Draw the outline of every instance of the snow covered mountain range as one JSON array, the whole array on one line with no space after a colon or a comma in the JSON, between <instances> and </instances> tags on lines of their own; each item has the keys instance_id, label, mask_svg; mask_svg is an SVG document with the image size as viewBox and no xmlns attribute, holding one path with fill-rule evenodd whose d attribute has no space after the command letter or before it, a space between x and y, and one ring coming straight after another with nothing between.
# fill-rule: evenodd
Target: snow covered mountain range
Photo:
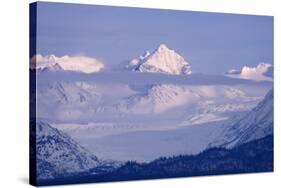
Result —
<instances>
[{"instance_id":1,"label":"snow covered mountain range","mask_svg":"<svg viewBox=\"0 0 281 188\"><path fill-rule=\"evenodd\" d=\"M237 88L225 86L188 86L184 85L164 84L158 84L152 86L144 94L136 95L130 97L123 100L119 103L120 110L124 111L128 111L132 113L161 113L170 110L175 110L175 108L183 106L188 107L200 104L205 101L219 101L222 99L230 101L240 100L245 102L245 108L247 108L246 100L255 100L255 98L248 98L244 92Z\"/></svg>"},{"instance_id":2,"label":"snow covered mountain range","mask_svg":"<svg viewBox=\"0 0 281 188\"><path fill-rule=\"evenodd\" d=\"M232 122L226 122L225 129L222 134L218 136L218 138L211 143L209 147L222 147L231 148L257 139L262 138L268 135L273 135L273 88L267 94L263 100L254 108L239 119Z\"/></svg>"},{"instance_id":3,"label":"snow covered mountain range","mask_svg":"<svg viewBox=\"0 0 281 188\"><path fill-rule=\"evenodd\" d=\"M182 119L188 111L190 119L197 118L197 122L204 117L194 116L202 113L203 109L205 115L216 119L217 115L221 115L225 112L236 112L248 110L260 100L259 93L250 94L244 87L221 85L188 85L166 84L144 84L140 85L114 84L105 85L101 83L81 81L73 82L56 81L38 85L36 101L38 105L45 108L37 108L38 117L46 118L52 121L69 122L73 121L77 122L106 121L121 122L121 118L125 122L130 119L133 120L151 117L158 115L162 120L171 118ZM107 89L107 85L115 89L114 97L109 89ZM166 114L163 118L160 114ZM257 87L252 87L254 91ZM185 117L184 121L188 121Z\"/></svg>"},{"instance_id":4,"label":"snow covered mountain range","mask_svg":"<svg viewBox=\"0 0 281 188\"><path fill-rule=\"evenodd\" d=\"M160 44L160 46L151 53L148 51L143 55L130 61L130 62L126 67L127 69L139 72L161 73L178 75L182 74L186 74L188 75L192 73L191 67L187 61L175 51L170 49L164 44Z\"/></svg>"},{"instance_id":5,"label":"snow covered mountain range","mask_svg":"<svg viewBox=\"0 0 281 188\"><path fill-rule=\"evenodd\" d=\"M251 96L247 89L231 86L214 85L206 86L199 85L189 86L162 84L153 86L137 88L133 87L133 89L140 90L140 93L135 93L112 101L113 103L105 105L103 102L94 104L94 102L90 103L91 107L90 109L88 102L77 102L70 100L65 103L61 103L65 108L60 107L59 109L64 109L64 113L73 111L72 105L75 106L76 113L65 117L68 121L61 122L63 118L58 122L52 125L58 129L65 132L70 135L82 145L102 159L131 160L149 161L161 156L177 154L195 154L205 149L209 143L216 139L222 129L221 124L233 118L236 114L240 115L245 113L254 108L261 98L255 96ZM96 85L95 90L99 95L104 96L100 86ZM148 152L147 147L148 141L155 152ZM78 114L84 114L79 118L69 122ZM120 86L119 90L128 89L128 87ZM51 115L54 121L56 113ZM82 118L88 115L92 119ZM254 93L257 94L256 90L253 86ZM50 97L49 103L53 100ZM87 98L86 101L92 101ZM70 99L73 97L66 97Z\"/></svg>"},{"instance_id":6,"label":"snow covered mountain range","mask_svg":"<svg viewBox=\"0 0 281 188\"><path fill-rule=\"evenodd\" d=\"M82 152L85 156L85 149L77 149L77 143L71 140L70 145L74 145L74 147L64 146L64 138L71 139L62 132L66 132L86 148L99 156L103 159L111 159L110 156L117 160L130 160L149 161L161 156L167 156L181 154L196 154L208 147L225 147L230 148L273 134L273 93L272 89L258 105L243 116L225 121L213 123L209 119L208 114L213 114L213 110L209 113L205 113L203 120L202 125L191 126L157 131L147 129L141 130L133 129L131 133L127 130L122 133L122 131L118 133L122 128L121 124L113 127L109 125L99 125L101 129L93 125L82 125L66 124L62 127L59 125L55 125L60 131L47 125L49 124L39 122L39 140L44 140L37 143L44 143L44 145L38 145L39 149L41 146L44 153L40 152L41 159L45 158L47 151L51 150L55 157L47 158L50 163L57 159L66 161L68 163L76 165L77 161L74 157L63 159L64 155L57 154L53 150L58 151L57 147L63 147L67 149L63 153L73 150L78 154ZM116 134L95 138L94 133L105 134L100 130L106 131L112 131ZM93 158L94 163L85 164L86 166L90 164L91 167L98 167L99 162L95 156ZM147 152L147 145L149 141L150 148L154 148L154 152ZM62 143L57 141L57 135L63 135ZM84 169L89 170L83 166L75 168L75 172ZM50 150L49 144L45 145L46 142L51 143L53 142L56 147L52 146ZM67 169L67 164L58 164ZM40 124L45 127L46 131L40 128ZM86 158L91 155L86 150ZM220 111L222 107L217 107L216 111ZM227 107L228 110L232 110L232 107ZM130 129L130 126L126 126L125 129ZM208 111L214 108L212 106ZM204 118L207 119L204 123ZM45 141L47 136L48 141ZM89 159L84 160L89 162ZM208 105L212 105L210 102Z\"/></svg>"}]
</instances>

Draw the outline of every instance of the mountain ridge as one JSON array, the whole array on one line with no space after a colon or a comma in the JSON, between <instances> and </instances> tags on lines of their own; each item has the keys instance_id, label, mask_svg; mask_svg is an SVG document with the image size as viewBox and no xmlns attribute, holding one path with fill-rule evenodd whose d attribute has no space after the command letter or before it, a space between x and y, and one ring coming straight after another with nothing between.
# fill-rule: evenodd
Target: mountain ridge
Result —
<instances>
[{"instance_id":1,"label":"mountain ridge","mask_svg":"<svg viewBox=\"0 0 281 188\"><path fill-rule=\"evenodd\" d=\"M238 145L249 142L256 139L261 138L268 135L273 134L273 89L271 89L260 103L249 112L243 116L239 119L227 126L221 135L214 141L208 147L220 146L218 147L232 148Z\"/></svg>"},{"instance_id":2,"label":"mountain ridge","mask_svg":"<svg viewBox=\"0 0 281 188\"><path fill-rule=\"evenodd\" d=\"M37 175L39 179L47 179L66 176L79 172L85 171L90 169L99 165L98 158L94 155L90 153L84 148L77 143L64 133L55 128L51 127L48 123L41 121L37 121L35 125L34 124L31 126L36 126L36 151L37 171Z\"/></svg>"}]
</instances>

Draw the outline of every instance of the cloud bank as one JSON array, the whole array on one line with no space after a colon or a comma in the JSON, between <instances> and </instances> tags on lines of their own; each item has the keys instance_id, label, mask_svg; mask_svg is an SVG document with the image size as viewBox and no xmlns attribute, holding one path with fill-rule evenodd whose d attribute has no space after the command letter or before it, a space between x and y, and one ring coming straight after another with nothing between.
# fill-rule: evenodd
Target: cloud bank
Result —
<instances>
[{"instance_id":1,"label":"cloud bank","mask_svg":"<svg viewBox=\"0 0 281 188\"><path fill-rule=\"evenodd\" d=\"M54 55L50 55L44 56L37 54L32 57L30 61L30 68L33 69L42 70L47 69L53 71L65 70L68 71L74 71L87 73L91 73L98 72L102 69L104 68L104 64L100 61L94 58L85 56L66 56L58 57Z\"/></svg>"},{"instance_id":2,"label":"cloud bank","mask_svg":"<svg viewBox=\"0 0 281 188\"><path fill-rule=\"evenodd\" d=\"M235 78L238 78L252 80L256 80L263 81L261 80L272 81L273 79L273 68L271 64L261 63L260 63L255 67L251 67L245 66L240 70L233 69L228 71L226 74L227 76Z\"/></svg>"}]
</instances>

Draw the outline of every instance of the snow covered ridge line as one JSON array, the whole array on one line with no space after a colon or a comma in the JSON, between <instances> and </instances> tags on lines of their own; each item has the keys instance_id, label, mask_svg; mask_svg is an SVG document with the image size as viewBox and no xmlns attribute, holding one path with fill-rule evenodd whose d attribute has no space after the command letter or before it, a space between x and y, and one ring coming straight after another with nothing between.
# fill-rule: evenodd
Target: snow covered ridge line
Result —
<instances>
[{"instance_id":1,"label":"snow covered ridge line","mask_svg":"<svg viewBox=\"0 0 281 188\"><path fill-rule=\"evenodd\" d=\"M188 75L192 73L190 64L181 56L173 50L169 49L165 44L160 44L160 46L151 53L147 50L144 55L139 56L139 57L132 60L129 63L125 68L128 70L140 72L162 73L166 74L183 75Z\"/></svg>"},{"instance_id":2,"label":"snow covered ridge line","mask_svg":"<svg viewBox=\"0 0 281 188\"><path fill-rule=\"evenodd\" d=\"M41 121L37 121L35 127L36 125L36 152L37 168L38 178L41 179L55 178L57 176L66 176L74 173L86 171L99 165L99 161L97 157L86 150L64 133L52 127L48 123Z\"/></svg>"},{"instance_id":3,"label":"snow covered ridge line","mask_svg":"<svg viewBox=\"0 0 281 188\"><path fill-rule=\"evenodd\" d=\"M32 121L32 126L36 126L36 133L32 131L32 136L36 136L36 154L37 166L37 178L40 180L53 179L74 176L80 173L86 173L95 174L113 170L114 169L119 167L124 163L111 160L98 159L97 156L91 153L86 149L75 141L67 134L51 126L50 124L43 120L38 120L33 122Z\"/></svg>"},{"instance_id":4,"label":"snow covered ridge line","mask_svg":"<svg viewBox=\"0 0 281 188\"><path fill-rule=\"evenodd\" d=\"M66 56L58 57L54 55L50 55L44 56L38 54L33 56L30 60L30 69L44 71L46 70L54 72L55 71L73 71L87 73L92 73L102 71L100 70L104 68L104 66L102 62L94 58L85 56Z\"/></svg>"},{"instance_id":5,"label":"snow covered ridge line","mask_svg":"<svg viewBox=\"0 0 281 188\"><path fill-rule=\"evenodd\" d=\"M251 67L245 66L240 70L233 69L228 71L225 75L234 78L240 78L245 79L263 81L261 80L268 81L273 81L273 66L270 64L264 63L260 63L255 67Z\"/></svg>"},{"instance_id":6,"label":"snow covered ridge line","mask_svg":"<svg viewBox=\"0 0 281 188\"><path fill-rule=\"evenodd\" d=\"M274 98L273 93L273 89L271 89L266 95L262 101L254 108L239 119L233 122L229 122L229 125L225 125L225 129L222 134L209 145L209 147L219 147L232 148L239 145L264 137L268 135L273 135L273 102Z\"/></svg>"}]
</instances>

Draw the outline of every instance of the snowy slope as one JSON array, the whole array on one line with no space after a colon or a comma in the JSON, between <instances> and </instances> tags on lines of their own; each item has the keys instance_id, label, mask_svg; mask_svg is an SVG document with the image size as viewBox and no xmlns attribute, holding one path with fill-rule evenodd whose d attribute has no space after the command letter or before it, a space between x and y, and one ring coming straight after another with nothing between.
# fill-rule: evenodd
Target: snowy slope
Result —
<instances>
[{"instance_id":1,"label":"snowy slope","mask_svg":"<svg viewBox=\"0 0 281 188\"><path fill-rule=\"evenodd\" d=\"M191 67L188 62L185 61L184 58L177 53L173 50L169 49L165 44L161 44L158 48L151 53L148 51L143 55L137 58L130 61L126 68L134 71L145 72L150 72L161 73L178 75L183 74L191 74Z\"/></svg>"},{"instance_id":2,"label":"snowy slope","mask_svg":"<svg viewBox=\"0 0 281 188\"><path fill-rule=\"evenodd\" d=\"M216 146L220 146L228 148L231 148L238 145L267 136L268 135L273 134L273 90L271 89L267 94L263 100L254 108L249 112L243 116L239 119L232 122L228 122L227 126L223 133L214 141L210 145L210 147Z\"/></svg>"},{"instance_id":3,"label":"snowy slope","mask_svg":"<svg viewBox=\"0 0 281 188\"><path fill-rule=\"evenodd\" d=\"M261 63L255 67L251 67L245 66L240 70L233 69L228 71L225 75L234 78L239 78L244 79L261 81L263 80L268 81L272 81L273 73L273 67L271 64Z\"/></svg>"},{"instance_id":4,"label":"snowy slope","mask_svg":"<svg viewBox=\"0 0 281 188\"><path fill-rule=\"evenodd\" d=\"M36 149L37 167L37 171L38 179L46 179L65 176L69 175L73 173L82 172L90 169L97 166L99 163L97 157L91 154L85 149L79 145L67 135L52 127L47 123L40 121L36 123Z\"/></svg>"}]
</instances>

